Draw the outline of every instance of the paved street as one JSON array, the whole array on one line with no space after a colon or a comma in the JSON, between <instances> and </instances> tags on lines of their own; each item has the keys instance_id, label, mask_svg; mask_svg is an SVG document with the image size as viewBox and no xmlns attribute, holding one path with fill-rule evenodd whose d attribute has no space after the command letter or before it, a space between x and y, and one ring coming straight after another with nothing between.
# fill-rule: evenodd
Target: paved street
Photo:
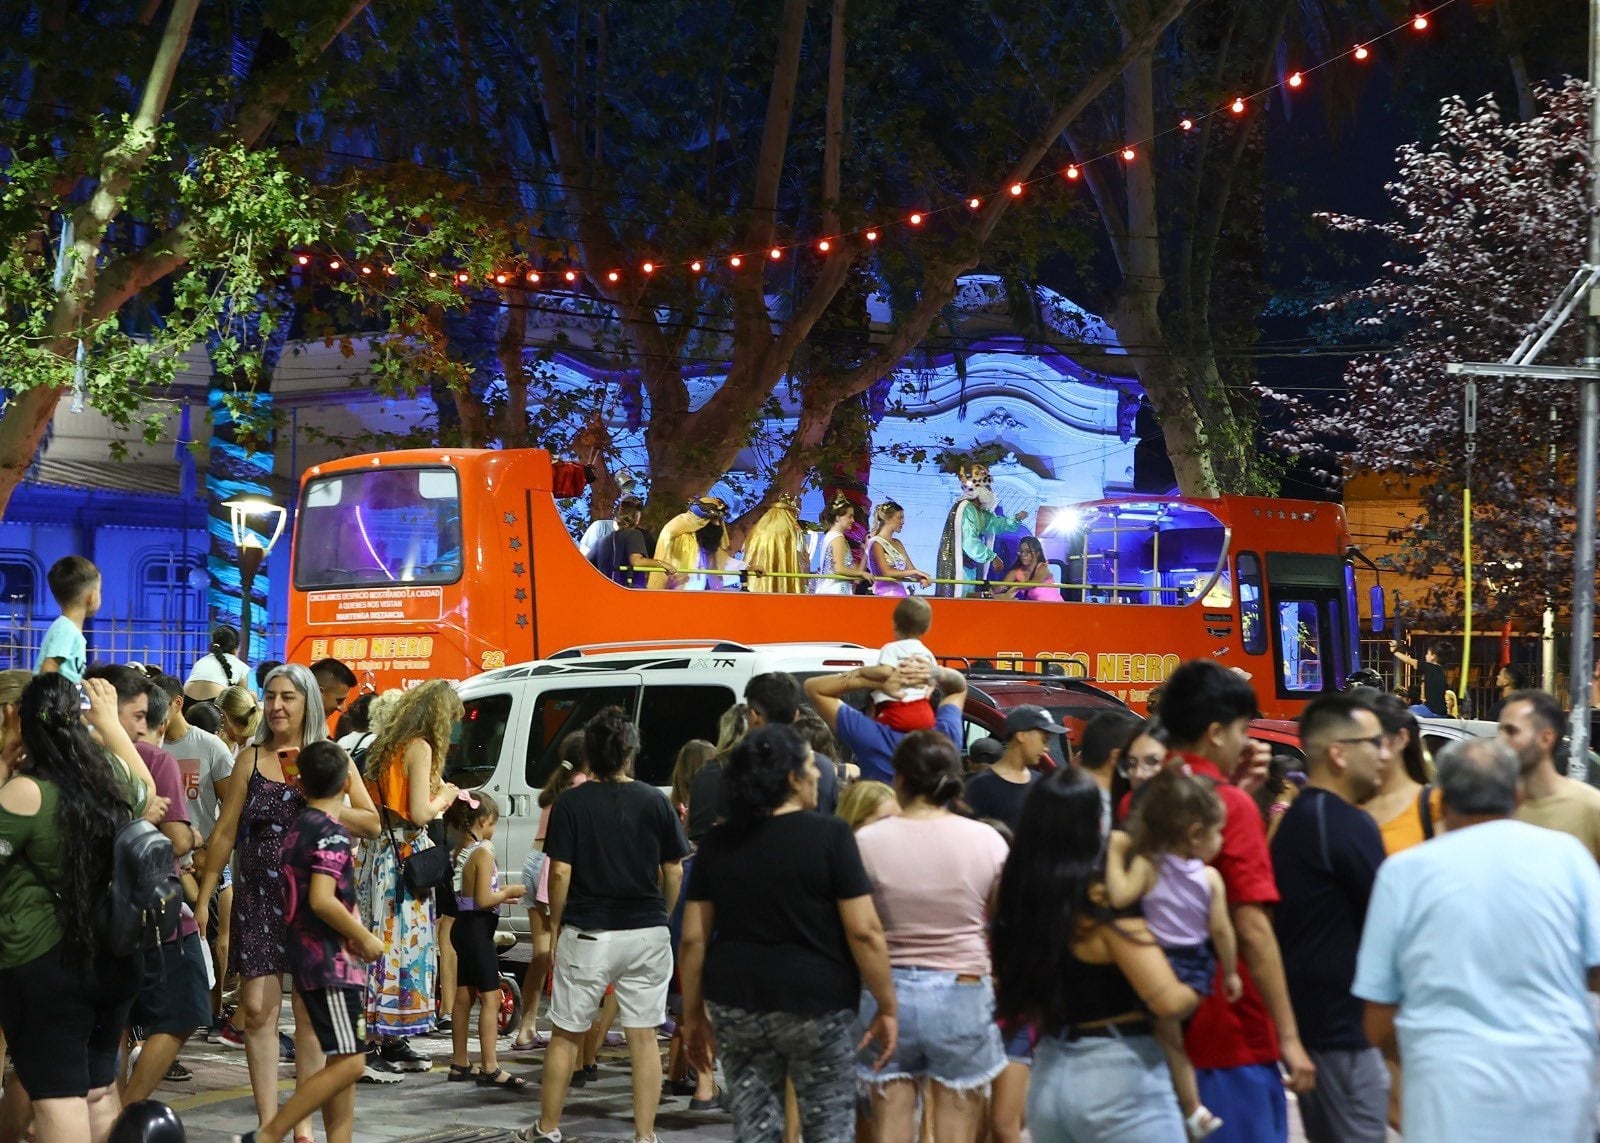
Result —
<instances>
[{"instance_id":1,"label":"paved street","mask_svg":"<svg viewBox=\"0 0 1600 1143\"><path fill-rule=\"evenodd\" d=\"M501 1057L509 1072L527 1077L532 1086L519 1094L503 1093L445 1080L450 1048L447 1035L417 1040L417 1048L437 1060L432 1072L409 1075L398 1085L357 1085L356 1143L485 1143L505 1139L509 1130L530 1125L537 1112L537 1076L542 1053ZM186 1048L180 1059L195 1073L191 1082L162 1085L155 1097L170 1104L182 1117L190 1143L227 1143L237 1132L255 1125L243 1050L212 1044L199 1044ZM630 1078L625 1050L605 1050L600 1057L600 1082L572 1091L562 1126L567 1140L632 1140ZM664 1099L656 1131L663 1141L732 1139L731 1121L725 1112L690 1113L688 1097ZM281 1066L281 1089L288 1092L292 1068Z\"/></svg>"}]
</instances>

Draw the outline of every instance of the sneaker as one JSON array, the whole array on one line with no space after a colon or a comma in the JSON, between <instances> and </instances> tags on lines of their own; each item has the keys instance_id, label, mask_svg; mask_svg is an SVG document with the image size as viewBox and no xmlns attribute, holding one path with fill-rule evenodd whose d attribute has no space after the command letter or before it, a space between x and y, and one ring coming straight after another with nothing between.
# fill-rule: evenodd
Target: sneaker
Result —
<instances>
[{"instance_id":1,"label":"sneaker","mask_svg":"<svg viewBox=\"0 0 1600 1143\"><path fill-rule=\"evenodd\" d=\"M563 1136L559 1128L546 1132L540 1132L536 1121L534 1126L514 1132L510 1138L518 1143L562 1143Z\"/></svg>"},{"instance_id":2,"label":"sneaker","mask_svg":"<svg viewBox=\"0 0 1600 1143\"><path fill-rule=\"evenodd\" d=\"M453 1020L451 1016L445 1015L437 1018L435 1029L436 1033L442 1034L451 1032L453 1029Z\"/></svg>"},{"instance_id":3,"label":"sneaker","mask_svg":"<svg viewBox=\"0 0 1600 1143\"><path fill-rule=\"evenodd\" d=\"M187 1082L193 1078L191 1071L180 1062L175 1059L164 1078L168 1082Z\"/></svg>"},{"instance_id":4,"label":"sneaker","mask_svg":"<svg viewBox=\"0 0 1600 1143\"><path fill-rule=\"evenodd\" d=\"M402 1083L402 1076L399 1070L382 1058L376 1050L366 1052L366 1062L364 1071L358 1082L388 1085Z\"/></svg>"},{"instance_id":5,"label":"sneaker","mask_svg":"<svg viewBox=\"0 0 1600 1143\"><path fill-rule=\"evenodd\" d=\"M234 1143L256 1143L257 1137L257 1132L253 1130L232 1137Z\"/></svg>"},{"instance_id":6,"label":"sneaker","mask_svg":"<svg viewBox=\"0 0 1600 1143\"><path fill-rule=\"evenodd\" d=\"M383 1041L379 1049L382 1058L400 1072L427 1072L431 1067L432 1061L430 1057L418 1053L408 1039L398 1038Z\"/></svg>"},{"instance_id":7,"label":"sneaker","mask_svg":"<svg viewBox=\"0 0 1600 1143\"><path fill-rule=\"evenodd\" d=\"M235 1027L230 1019L224 1025L216 1037L216 1041L224 1047L242 1049L246 1046L243 1034Z\"/></svg>"},{"instance_id":8,"label":"sneaker","mask_svg":"<svg viewBox=\"0 0 1600 1143\"><path fill-rule=\"evenodd\" d=\"M280 1063L293 1063L295 1059L295 1047L292 1039L287 1033L279 1032Z\"/></svg>"}]
</instances>

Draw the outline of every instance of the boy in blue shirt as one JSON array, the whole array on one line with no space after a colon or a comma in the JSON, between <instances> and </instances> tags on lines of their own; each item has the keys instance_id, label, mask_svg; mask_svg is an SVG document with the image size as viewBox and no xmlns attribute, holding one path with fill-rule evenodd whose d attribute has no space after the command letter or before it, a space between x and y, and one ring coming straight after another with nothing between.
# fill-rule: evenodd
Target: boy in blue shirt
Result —
<instances>
[{"instance_id":1,"label":"boy in blue shirt","mask_svg":"<svg viewBox=\"0 0 1600 1143\"><path fill-rule=\"evenodd\" d=\"M33 668L35 673L60 673L74 682L81 683L86 665L87 651L83 627L87 617L95 613L101 605L101 575L92 561L72 554L53 563L47 577L51 592L62 613L48 629Z\"/></svg>"}]
</instances>

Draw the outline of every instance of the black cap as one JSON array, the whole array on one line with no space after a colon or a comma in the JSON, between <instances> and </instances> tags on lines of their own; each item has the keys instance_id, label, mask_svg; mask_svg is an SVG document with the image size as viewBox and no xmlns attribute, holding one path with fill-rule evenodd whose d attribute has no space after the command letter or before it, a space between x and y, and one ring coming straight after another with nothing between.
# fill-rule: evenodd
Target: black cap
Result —
<instances>
[{"instance_id":1,"label":"black cap","mask_svg":"<svg viewBox=\"0 0 1600 1143\"><path fill-rule=\"evenodd\" d=\"M1049 712L1041 706L1026 704L1013 708L1007 713L1002 730L1002 739L1008 740L1019 732L1031 730L1041 730L1053 734L1067 734L1067 728L1055 722Z\"/></svg>"},{"instance_id":2,"label":"black cap","mask_svg":"<svg viewBox=\"0 0 1600 1143\"><path fill-rule=\"evenodd\" d=\"M968 756L973 764L991 765L1000 759L1004 751L1003 743L996 737L988 736L974 741L969 748Z\"/></svg>"}]
</instances>

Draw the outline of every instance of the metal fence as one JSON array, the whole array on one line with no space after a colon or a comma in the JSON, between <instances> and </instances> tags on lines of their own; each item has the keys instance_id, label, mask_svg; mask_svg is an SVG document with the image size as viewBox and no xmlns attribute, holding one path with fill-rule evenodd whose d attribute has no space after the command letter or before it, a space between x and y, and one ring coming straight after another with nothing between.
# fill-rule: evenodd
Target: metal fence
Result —
<instances>
[{"instance_id":1,"label":"metal fence","mask_svg":"<svg viewBox=\"0 0 1600 1143\"><path fill-rule=\"evenodd\" d=\"M85 627L89 663L125 663L133 661L157 666L164 672L184 679L196 661L210 650L210 629L161 620L107 617L97 614ZM31 669L51 620L19 611L5 612L0 630L0 668ZM285 624L273 624L254 632L251 643L254 661L283 658L286 635Z\"/></svg>"},{"instance_id":2,"label":"metal fence","mask_svg":"<svg viewBox=\"0 0 1600 1143\"><path fill-rule=\"evenodd\" d=\"M1500 698L1497 683L1502 640L1498 632L1475 632L1471 662L1463 666L1461 659L1464 637L1461 632L1412 633L1407 636L1408 652L1421 657L1424 648L1437 641L1446 645L1444 664L1452 691L1459 688L1463 669L1467 674L1468 716L1482 718ZM1565 703L1568 684L1567 659L1569 648L1565 639L1558 640L1554 677L1543 678L1543 641L1537 635L1513 635L1510 641L1510 663L1526 686L1540 688L1551 692ZM1417 671L1398 662L1389 651L1389 636L1362 636L1360 665L1378 670L1389 687L1415 687L1420 680Z\"/></svg>"}]
</instances>

